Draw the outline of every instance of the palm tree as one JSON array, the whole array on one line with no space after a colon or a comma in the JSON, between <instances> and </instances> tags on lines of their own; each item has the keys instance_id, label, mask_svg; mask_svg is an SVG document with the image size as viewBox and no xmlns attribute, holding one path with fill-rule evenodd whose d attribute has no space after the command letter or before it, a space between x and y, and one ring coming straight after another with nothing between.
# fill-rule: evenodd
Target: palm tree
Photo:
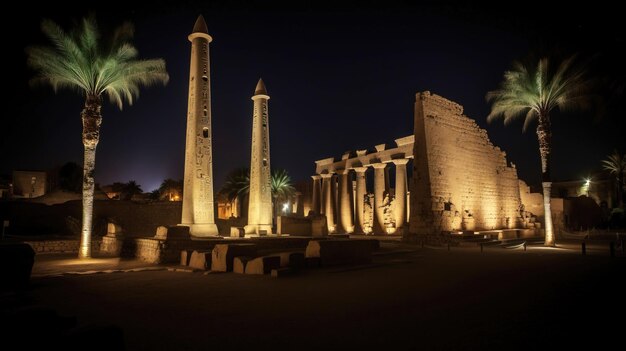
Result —
<instances>
[{"instance_id":1,"label":"palm tree","mask_svg":"<svg viewBox=\"0 0 626 351\"><path fill-rule=\"evenodd\" d=\"M250 181L249 176L250 172L248 168L243 167L235 169L228 174L225 183L220 190L220 193L227 195L228 200L232 202L236 199L240 199L244 196L249 192L249 187Z\"/></svg>"},{"instance_id":2,"label":"palm tree","mask_svg":"<svg viewBox=\"0 0 626 351\"><path fill-rule=\"evenodd\" d=\"M135 182L137 181L132 180L124 184L121 192L122 196L121 195L122 200L131 200L134 195L138 194L142 194L143 192L140 185Z\"/></svg>"},{"instance_id":3,"label":"palm tree","mask_svg":"<svg viewBox=\"0 0 626 351\"><path fill-rule=\"evenodd\" d=\"M551 127L550 113L556 108L562 111L569 109L586 107L588 99L587 91L590 83L586 78L583 70L573 66L574 57L570 57L562 62L556 69L552 69L547 58L540 59L536 67L527 67L518 62L514 63L512 70L505 72L503 81L499 90L489 92L486 97L487 101L492 102L491 111L486 120L490 122L499 117L503 117L505 125L521 116L524 120L523 131L536 119L538 123L536 131L538 138L542 169L542 179L545 217L545 246L554 246L555 242L551 213L550 200L551 185L550 162L552 132Z\"/></svg>"},{"instance_id":4,"label":"palm tree","mask_svg":"<svg viewBox=\"0 0 626 351\"><path fill-rule=\"evenodd\" d=\"M178 201L182 193L183 187L183 180L176 180L168 178L163 181L158 190L159 194L159 200Z\"/></svg>"},{"instance_id":5,"label":"palm tree","mask_svg":"<svg viewBox=\"0 0 626 351\"><path fill-rule=\"evenodd\" d=\"M623 198L624 176L626 172L626 154L622 154L615 150L614 150L613 154L609 155L606 159L602 161L604 169L615 175L617 182L617 186L618 190L617 195L618 205L620 208L623 207Z\"/></svg>"},{"instance_id":6,"label":"palm tree","mask_svg":"<svg viewBox=\"0 0 626 351\"><path fill-rule=\"evenodd\" d=\"M225 194L230 201L241 198L249 193L249 186L250 182L249 173L250 175L249 168L238 168L229 173L225 183L220 190L220 193ZM279 202L287 199L295 194L295 189L291 184L291 180L286 170L282 169L272 170L271 177L272 196L274 203L274 209L275 213Z\"/></svg>"},{"instance_id":7,"label":"palm tree","mask_svg":"<svg viewBox=\"0 0 626 351\"><path fill-rule=\"evenodd\" d=\"M41 25L42 32L52 41L52 46L27 47L28 65L38 73L32 82L51 85L53 89L66 88L77 90L85 97L85 103L81 115L83 129L82 138L84 149L83 178L83 214L79 258L89 258L91 254L91 245L93 206L95 159L95 154L100 135L102 97L105 93L121 110L125 99L130 105L139 93L140 86L147 86L157 83L166 84L169 78L165 68L165 63L163 59L137 60L138 52L130 42L133 35L133 27L130 22L118 27L108 46L100 40L100 35L94 18L89 17L82 20L82 24L72 32L67 32L51 20L44 20Z\"/></svg>"},{"instance_id":8,"label":"palm tree","mask_svg":"<svg viewBox=\"0 0 626 351\"><path fill-rule=\"evenodd\" d=\"M280 202L287 200L295 193L295 188L291 184L291 180L286 170L282 169L278 169L272 172L271 177L272 196L274 201L274 218L279 212L278 207Z\"/></svg>"}]
</instances>

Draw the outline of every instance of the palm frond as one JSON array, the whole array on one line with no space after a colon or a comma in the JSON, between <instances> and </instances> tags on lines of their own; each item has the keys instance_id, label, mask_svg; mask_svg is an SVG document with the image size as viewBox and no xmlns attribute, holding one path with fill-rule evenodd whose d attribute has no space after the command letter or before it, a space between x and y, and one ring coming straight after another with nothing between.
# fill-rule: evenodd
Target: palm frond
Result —
<instances>
[{"instance_id":1,"label":"palm frond","mask_svg":"<svg viewBox=\"0 0 626 351\"><path fill-rule=\"evenodd\" d=\"M134 29L129 22L117 28L108 49L102 46L96 20L92 17L86 17L75 33L68 33L55 23L49 20L42 21L42 30L52 43L53 47L27 47L28 65L38 73L33 79L34 84L46 83L52 86L55 91L60 88L77 88L87 95L99 96L105 93L121 110L125 101L130 104L139 96L140 87L160 83L167 84L169 78L163 59L137 60L138 51L130 42Z\"/></svg>"},{"instance_id":2,"label":"palm frond","mask_svg":"<svg viewBox=\"0 0 626 351\"><path fill-rule=\"evenodd\" d=\"M249 188L250 180L249 175L250 173L248 168L237 168L229 173L224 184L220 190L220 193L226 195L229 201L233 201L237 198L246 194L249 192Z\"/></svg>"},{"instance_id":3,"label":"palm frond","mask_svg":"<svg viewBox=\"0 0 626 351\"><path fill-rule=\"evenodd\" d=\"M589 92L590 82L587 78L583 69L574 67L575 55L563 61L553 72L547 58L540 59L535 67L527 67L519 62L515 62L511 70L504 73L504 77L499 89L487 93L486 100L491 103L491 109L486 121L491 122L496 119L503 118L506 125L518 118L524 118L523 128L524 132L539 115L547 117L554 108L564 111L572 109L583 109L589 107Z\"/></svg>"},{"instance_id":4,"label":"palm frond","mask_svg":"<svg viewBox=\"0 0 626 351\"><path fill-rule=\"evenodd\" d=\"M271 180L272 192L273 196L279 199L283 200L288 198L294 194L295 188L291 184L291 179L286 170L282 169L272 170Z\"/></svg>"},{"instance_id":5,"label":"palm frond","mask_svg":"<svg viewBox=\"0 0 626 351\"><path fill-rule=\"evenodd\" d=\"M626 155L621 153L616 150L604 160L602 160L603 169L608 170L611 174L615 174L619 178L626 170Z\"/></svg>"}]
</instances>

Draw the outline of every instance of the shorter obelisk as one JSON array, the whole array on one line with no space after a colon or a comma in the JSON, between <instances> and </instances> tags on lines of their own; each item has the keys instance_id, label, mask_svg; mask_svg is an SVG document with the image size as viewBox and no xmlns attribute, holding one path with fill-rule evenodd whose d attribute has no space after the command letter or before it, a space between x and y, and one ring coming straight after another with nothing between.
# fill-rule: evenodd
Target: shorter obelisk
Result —
<instances>
[{"instance_id":1,"label":"shorter obelisk","mask_svg":"<svg viewBox=\"0 0 626 351\"><path fill-rule=\"evenodd\" d=\"M212 170L212 152L210 84L209 44L212 40L203 17L200 15L195 24L192 33L187 37L191 43L191 54L187 122L182 217L181 225L190 227L190 233L195 237L218 236L218 230L214 218L213 179Z\"/></svg>"},{"instance_id":2,"label":"shorter obelisk","mask_svg":"<svg viewBox=\"0 0 626 351\"><path fill-rule=\"evenodd\" d=\"M254 95L251 99L254 101L253 106L252 134L251 147L250 175L249 198L248 223L245 227L245 233L259 235L271 234L273 221L272 214L272 201L270 159L269 130L268 105L269 96L261 78L256 87Z\"/></svg>"}]
</instances>

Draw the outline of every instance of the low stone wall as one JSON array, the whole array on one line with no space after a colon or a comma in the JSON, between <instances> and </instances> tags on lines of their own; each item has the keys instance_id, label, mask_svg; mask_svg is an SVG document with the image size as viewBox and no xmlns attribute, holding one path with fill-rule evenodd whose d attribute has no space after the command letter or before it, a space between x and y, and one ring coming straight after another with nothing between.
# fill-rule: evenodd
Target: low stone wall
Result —
<instances>
[{"instance_id":1,"label":"low stone wall","mask_svg":"<svg viewBox=\"0 0 626 351\"><path fill-rule=\"evenodd\" d=\"M312 236L312 221L310 218L306 218L283 216L278 216L277 221L277 234L285 234L303 236Z\"/></svg>"},{"instance_id":2,"label":"low stone wall","mask_svg":"<svg viewBox=\"0 0 626 351\"><path fill-rule=\"evenodd\" d=\"M121 244L121 257L136 258L146 262L158 264L169 263L180 263L180 252L184 250L191 251L211 251L217 244L250 243L256 244L259 251L264 254L273 251L280 251L298 249L304 250L311 239L307 238L287 238L265 237L245 240L217 239L189 240L163 240L152 238L125 238Z\"/></svg>"},{"instance_id":3,"label":"low stone wall","mask_svg":"<svg viewBox=\"0 0 626 351\"><path fill-rule=\"evenodd\" d=\"M24 241L31 246L36 253L78 253L79 244L79 240L75 239L69 239L65 240L48 240ZM92 250L97 251L100 247L100 240L92 240Z\"/></svg>"},{"instance_id":4,"label":"low stone wall","mask_svg":"<svg viewBox=\"0 0 626 351\"><path fill-rule=\"evenodd\" d=\"M121 253L123 241L121 236L106 235L102 239L100 247L100 253L104 255L111 256L119 256Z\"/></svg>"}]
</instances>

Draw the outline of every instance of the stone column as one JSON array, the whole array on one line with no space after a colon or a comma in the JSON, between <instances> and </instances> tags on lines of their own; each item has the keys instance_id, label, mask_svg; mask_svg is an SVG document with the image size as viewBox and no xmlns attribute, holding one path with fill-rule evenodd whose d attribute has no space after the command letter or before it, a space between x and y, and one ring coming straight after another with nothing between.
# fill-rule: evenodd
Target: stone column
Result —
<instances>
[{"instance_id":1,"label":"stone column","mask_svg":"<svg viewBox=\"0 0 626 351\"><path fill-rule=\"evenodd\" d=\"M347 169L338 171L339 177L339 225L338 233L350 233L354 232L353 212L352 211L352 186L350 169Z\"/></svg>"},{"instance_id":2,"label":"stone column","mask_svg":"<svg viewBox=\"0 0 626 351\"><path fill-rule=\"evenodd\" d=\"M335 228L335 205L333 189L332 183L333 181L333 174L331 173L321 174L322 180L323 202L324 204L322 214L326 215L328 231L330 233L334 232Z\"/></svg>"},{"instance_id":3,"label":"stone column","mask_svg":"<svg viewBox=\"0 0 626 351\"><path fill-rule=\"evenodd\" d=\"M403 233L407 220L407 210L406 206L407 190L407 173L406 166L409 160L407 159L397 159L392 161L396 167L395 201L394 216L395 217L396 233Z\"/></svg>"},{"instance_id":4,"label":"stone column","mask_svg":"<svg viewBox=\"0 0 626 351\"><path fill-rule=\"evenodd\" d=\"M309 211L313 211L316 215L320 215L321 214L320 203L321 193L320 195L321 189L321 176L319 175L314 175L310 177L313 179L312 190L312 192L311 210Z\"/></svg>"},{"instance_id":5,"label":"stone column","mask_svg":"<svg viewBox=\"0 0 626 351\"><path fill-rule=\"evenodd\" d=\"M304 214L303 205L304 205L302 197L302 192L296 190L295 195L295 205L292 212L299 216L303 216Z\"/></svg>"},{"instance_id":6,"label":"stone column","mask_svg":"<svg viewBox=\"0 0 626 351\"><path fill-rule=\"evenodd\" d=\"M360 234L364 233L364 202L365 196L367 192L366 187L366 175L367 167L358 167L354 168L356 175L356 194L355 201L356 205L355 226L355 232Z\"/></svg>"},{"instance_id":7,"label":"stone column","mask_svg":"<svg viewBox=\"0 0 626 351\"><path fill-rule=\"evenodd\" d=\"M375 234L387 234L386 229L384 223L384 196L387 191L386 172L386 163L377 163L371 165L374 169L374 226L373 230Z\"/></svg>"}]
</instances>

